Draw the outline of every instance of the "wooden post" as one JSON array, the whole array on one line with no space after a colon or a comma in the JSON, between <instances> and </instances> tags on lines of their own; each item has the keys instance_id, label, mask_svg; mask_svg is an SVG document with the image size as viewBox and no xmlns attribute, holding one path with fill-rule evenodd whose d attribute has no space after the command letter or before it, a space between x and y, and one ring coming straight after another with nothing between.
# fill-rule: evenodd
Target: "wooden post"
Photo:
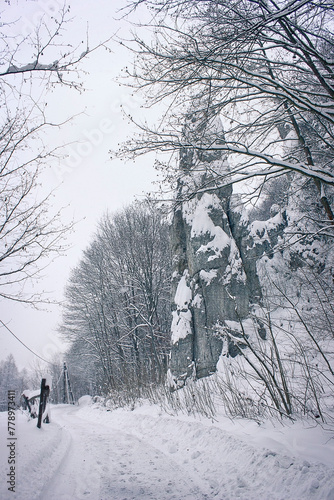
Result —
<instances>
[{"instance_id":1,"label":"wooden post","mask_svg":"<svg viewBox=\"0 0 334 500\"><path fill-rule=\"evenodd\" d=\"M25 407L24 409L28 409L30 415L32 415L31 408L28 398L23 394L23 396Z\"/></svg>"},{"instance_id":2,"label":"wooden post","mask_svg":"<svg viewBox=\"0 0 334 500\"><path fill-rule=\"evenodd\" d=\"M66 379L67 369L66 364L64 361L63 370L63 402L65 405L66 401L66 383L67 385Z\"/></svg>"},{"instance_id":3,"label":"wooden post","mask_svg":"<svg viewBox=\"0 0 334 500\"><path fill-rule=\"evenodd\" d=\"M46 407L47 399L49 395L49 386L46 385L46 380L44 377L41 382L41 389L40 396L39 409L37 427L41 429L42 417ZM45 419L45 423L50 423L49 422L48 414Z\"/></svg>"},{"instance_id":4,"label":"wooden post","mask_svg":"<svg viewBox=\"0 0 334 500\"><path fill-rule=\"evenodd\" d=\"M74 398L70 382L70 380L69 375L67 370L68 389L69 401L69 403L74 405L75 404L74 399Z\"/></svg>"}]
</instances>

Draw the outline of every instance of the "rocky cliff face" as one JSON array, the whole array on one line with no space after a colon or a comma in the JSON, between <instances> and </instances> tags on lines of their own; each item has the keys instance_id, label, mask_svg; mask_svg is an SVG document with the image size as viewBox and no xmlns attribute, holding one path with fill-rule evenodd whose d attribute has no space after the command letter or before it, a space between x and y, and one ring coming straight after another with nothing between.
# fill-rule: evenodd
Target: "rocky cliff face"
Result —
<instances>
[{"instance_id":1,"label":"rocky cliff face","mask_svg":"<svg viewBox=\"0 0 334 500\"><path fill-rule=\"evenodd\" d=\"M256 269L256 259L271 246L270 240L276 236L278 226L285 225L280 213L272 225L272 234L255 223L249 225L237 196L233 195L231 186L216 188L215 183L218 178L228 177L228 164L224 155L218 150L213 153L201 155L189 148L181 153L179 189L172 230L173 259L173 283L174 301L172 307L172 347L170 368L173 379L178 384L191 375L201 378L214 372L223 347L221 328L231 322L239 322L249 317L252 304L261 302L261 289ZM217 137L223 138L223 132L219 123L215 122L211 127L210 134L213 127ZM223 348L233 356L236 352L232 344Z\"/></svg>"}]
</instances>

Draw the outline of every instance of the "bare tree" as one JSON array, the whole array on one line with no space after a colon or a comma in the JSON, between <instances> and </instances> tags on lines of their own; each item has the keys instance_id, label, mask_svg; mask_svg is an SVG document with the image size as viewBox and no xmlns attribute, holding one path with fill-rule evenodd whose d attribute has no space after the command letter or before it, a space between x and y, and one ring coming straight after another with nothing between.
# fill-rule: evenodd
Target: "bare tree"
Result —
<instances>
[{"instance_id":1,"label":"bare tree","mask_svg":"<svg viewBox=\"0 0 334 500\"><path fill-rule=\"evenodd\" d=\"M67 289L63 324L60 330L71 343L70 357L76 357L79 352L82 359L88 360L86 365L96 369L95 384L103 392L128 390L145 386L163 380L166 370L166 362L169 351L170 281L169 276L170 261L168 228L160 211L148 202L131 205L112 217L106 215L99 223L97 233L92 243L86 250L78 267L73 270Z\"/></svg>"},{"instance_id":2,"label":"bare tree","mask_svg":"<svg viewBox=\"0 0 334 500\"><path fill-rule=\"evenodd\" d=\"M25 295L22 288L28 279L36 277L40 267L46 263L41 259L62 250L64 236L69 227L63 227L60 221L60 213L53 214L49 209L50 196L41 196L39 192L39 180L41 171L56 157L61 161L61 156L57 148L53 149L47 144L48 129L62 126L48 118L46 94L57 85L70 87L79 92L82 87L79 77L80 63L88 55L98 48L88 46L88 41L81 39L77 46L73 46L67 40L68 35L66 31L70 8L65 6L51 16L45 13L25 32L20 32L19 20L12 22L6 21L6 14L10 13L12 8L9 3L1 13L0 42L1 57L0 66L0 96L2 104L0 115L0 296L8 299L36 303L42 298L38 295ZM100 47L106 44L101 42Z\"/></svg>"},{"instance_id":3,"label":"bare tree","mask_svg":"<svg viewBox=\"0 0 334 500\"><path fill-rule=\"evenodd\" d=\"M133 40L124 43L137 54L133 71L126 70L130 85L145 92L150 107L165 100L169 106L160 125L155 127L139 124L142 133L138 140L130 140L119 154L136 155L152 150L170 153L193 149L200 155L208 151L223 150L229 154L231 171L223 175L216 173L217 185L245 181L255 178L264 180L287 171L312 179L316 186L318 197L329 220L333 223L333 211L324 186L334 186L332 165L334 156L334 105L333 64L334 42L331 32L334 6L326 1L266 2L262 0L203 1L179 0L168 2L161 0L144 1L154 12L154 19L150 26L154 34L152 44L135 34ZM223 119L225 137L202 134L203 126L217 116ZM197 141L191 140L181 132L191 106L198 128ZM133 8L144 2L131 1L128 7ZM209 186L203 185L197 188L206 191Z\"/></svg>"}]
</instances>

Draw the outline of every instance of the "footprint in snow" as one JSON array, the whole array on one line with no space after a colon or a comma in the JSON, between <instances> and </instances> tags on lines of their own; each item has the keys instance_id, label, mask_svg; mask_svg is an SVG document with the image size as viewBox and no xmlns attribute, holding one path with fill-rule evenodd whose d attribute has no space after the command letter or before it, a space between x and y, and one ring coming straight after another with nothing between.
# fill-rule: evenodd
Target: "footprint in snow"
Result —
<instances>
[{"instance_id":1,"label":"footprint in snow","mask_svg":"<svg viewBox=\"0 0 334 500\"><path fill-rule=\"evenodd\" d=\"M170 445L170 446L168 450L170 454L174 454L177 453L178 449L176 445Z\"/></svg>"}]
</instances>

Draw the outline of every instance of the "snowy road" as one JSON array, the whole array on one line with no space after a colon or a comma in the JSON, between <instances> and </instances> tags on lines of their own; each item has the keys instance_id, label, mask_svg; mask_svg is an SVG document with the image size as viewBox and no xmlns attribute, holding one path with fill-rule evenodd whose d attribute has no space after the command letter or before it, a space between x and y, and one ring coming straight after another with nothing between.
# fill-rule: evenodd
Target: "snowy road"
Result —
<instances>
[{"instance_id":1,"label":"snowy road","mask_svg":"<svg viewBox=\"0 0 334 500\"><path fill-rule=\"evenodd\" d=\"M87 426L87 421L78 416L76 407L54 408L53 419L71 436L71 440L61 465L50 482L43 491L42 497L51 500L68 500L85 498L100 499L133 499L194 500L207 498L194 484L193 478L188 477L186 471L180 469L170 457L134 436L117 430L113 430L111 426L91 423Z\"/></svg>"},{"instance_id":2,"label":"snowy road","mask_svg":"<svg viewBox=\"0 0 334 500\"><path fill-rule=\"evenodd\" d=\"M9 500L214 500L334 500L334 432L305 422L288 424L284 427L277 423L268 422L260 425L253 421L238 419L232 421L222 416L216 421L183 415L173 416L166 414L156 406L144 405L132 411L123 410L109 411L96 405L83 405L79 406L59 405L52 408L52 423L37 430L36 420L28 421L26 416L17 411L16 429L17 433L16 452L15 493L9 491L6 482L8 470L7 413L0 413L0 500Z\"/></svg>"}]
</instances>

